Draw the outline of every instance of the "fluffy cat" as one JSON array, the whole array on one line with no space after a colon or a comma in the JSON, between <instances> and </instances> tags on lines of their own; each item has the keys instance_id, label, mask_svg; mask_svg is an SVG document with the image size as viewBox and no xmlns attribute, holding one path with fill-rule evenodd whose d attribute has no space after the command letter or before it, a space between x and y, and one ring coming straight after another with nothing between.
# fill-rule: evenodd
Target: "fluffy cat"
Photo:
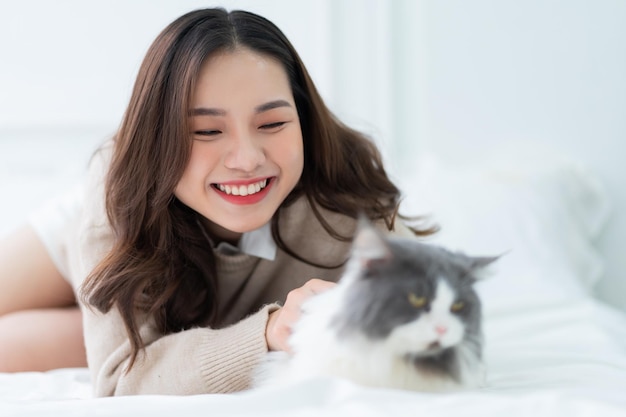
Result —
<instances>
[{"instance_id":1,"label":"fluffy cat","mask_svg":"<svg viewBox=\"0 0 626 417\"><path fill-rule=\"evenodd\" d=\"M352 253L344 274L336 287L309 300L303 306L302 317L294 327L290 340L292 355L271 353L257 376L257 384L291 382L317 376L331 376L349 379L363 385L425 391L444 391L479 386L483 379L481 317L481 303L473 287L481 271L497 257L471 257L412 239L383 236L366 221L361 220L354 240Z\"/></svg>"}]
</instances>

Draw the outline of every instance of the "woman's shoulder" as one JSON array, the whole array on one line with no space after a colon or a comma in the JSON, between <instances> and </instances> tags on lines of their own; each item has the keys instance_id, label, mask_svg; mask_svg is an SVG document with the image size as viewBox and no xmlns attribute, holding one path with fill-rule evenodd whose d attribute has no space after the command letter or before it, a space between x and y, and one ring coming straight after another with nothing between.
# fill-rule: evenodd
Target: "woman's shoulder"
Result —
<instances>
[{"instance_id":1,"label":"woman's shoulder","mask_svg":"<svg viewBox=\"0 0 626 417\"><path fill-rule=\"evenodd\" d=\"M346 241L350 241L356 231L358 220L350 215L330 210L310 201L307 197L303 196L296 200L290 205L282 209L279 224L279 229L284 240L296 241L311 240L327 244L336 244L337 236L344 237ZM374 221L375 226L383 233L406 237L414 236L413 232L400 220L396 218L391 231L384 220ZM332 235L328 230L332 229Z\"/></svg>"},{"instance_id":2,"label":"woman's shoulder","mask_svg":"<svg viewBox=\"0 0 626 417\"><path fill-rule=\"evenodd\" d=\"M279 227L280 231L292 236L296 239L307 238L322 238L331 237L324 226L328 226L338 235L349 237L353 235L356 229L356 220L348 215L330 210L310 201L306 196L302 196L288 206L281 209L280 216Z\"/></svg>"},{"instance_id":3,"label":"woman's shoulder","mask_svg":"<svg viewBox=\"0 0 626 417\"><path fill-rule=\"evenodd\" d=\"M333 211L317 205L313 207L311 202L305 197L301 197L288 206L281 209L278 226L278 231L283 244L291 250L313 263L320 265L343 265L351 252L352 244L352 239L356 233L359 221L350 215ZM394 227L390 231L384 220L374 222L375 227L385 234L391 234L397 236L414 236L410 229L399 220L395 222ZM284 259L291 259L287 255ZM327 270L323 274L330 274Z\"/></svg>"}]
</instances>

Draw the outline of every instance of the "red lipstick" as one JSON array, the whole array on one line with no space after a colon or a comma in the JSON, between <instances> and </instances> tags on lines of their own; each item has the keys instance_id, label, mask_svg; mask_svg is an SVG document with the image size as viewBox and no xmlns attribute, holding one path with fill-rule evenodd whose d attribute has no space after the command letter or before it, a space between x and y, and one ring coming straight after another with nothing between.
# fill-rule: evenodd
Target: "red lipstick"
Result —
<instances>
[{"instance_id":1,"label":"red lipstick","mask_svg":"<svg viewBox=\"0 0 626 417\"><path fill-rule=\"evenodd\" d=\"M274 177L265 179L267 184L260 191L246 195L237 195L220 190L220 186L228 187L230 190L234 187L246 186L258 183L263 180L249 181L235 181L227 183L216 184L212 184L213 188L217 194L227 202L238 205L248 205L255 204L262 200L268 193L274 182Z\"/></svg>"}]
</instances>

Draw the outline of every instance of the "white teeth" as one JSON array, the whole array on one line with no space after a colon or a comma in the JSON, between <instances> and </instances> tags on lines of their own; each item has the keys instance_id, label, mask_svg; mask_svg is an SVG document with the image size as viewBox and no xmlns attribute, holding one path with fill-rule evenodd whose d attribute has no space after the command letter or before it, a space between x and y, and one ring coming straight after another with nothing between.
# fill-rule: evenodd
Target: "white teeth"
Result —
<instances>
[{"instance_id":1,"label":"white teeth","mask_svg":"<svg viewBox=\"0 0 626 417\"><path fill-rule=\"evenodd\" d=\"M234 186L219 184L217 186L221 191L229 195L245 196L257 193L267 186L267 179L255 183L247 185Z\"/></svg>"}]
</instances>

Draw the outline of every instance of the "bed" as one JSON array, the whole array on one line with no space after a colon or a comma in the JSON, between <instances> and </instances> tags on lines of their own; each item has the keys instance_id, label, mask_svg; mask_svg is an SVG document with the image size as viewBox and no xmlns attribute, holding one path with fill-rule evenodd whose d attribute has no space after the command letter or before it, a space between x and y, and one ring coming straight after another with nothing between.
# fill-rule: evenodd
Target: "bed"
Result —
<instances>
[{"instance_id":1,"label":"bed","mask_svg":"<svg viewBox=\"0 0 626 417\"><path fill-rule=\"evenodd\" d=\"M480 161L466 166L451 165L435 154L420 156L412 174L401 182L406 197L403 204L403 212L429 214L441 227L441 232L428 241L477 255L503 254L489 277L477 285L484 304L485 356L488 371L487 386L478 390L449 394L429 394L359 387L348 381L333 379L312 379L287 387L268 387L229 395L171 396L146 396L93 399L87 369L63 369L42 373L0 374L0 416L85 415L215 416L377 416L410 415L440 416L493 415L522 416L626 416L626 313L597 300L593 295L593 288L603 277L603 259L596 245L611 210L611 202L600 180L581 163L563 158L515 155L515 161L501 159L496 163ZM31 192L57 186L74 178L82 169L91 145L86 143L72 168L64 165L63 172L51 172L35 160L30 166L0 170L0 191L14 195L27 184ZM3 207L1 232L6 232L29 207ZM14 144L3 142L0 157L4 167L9 167L9 155L15 155L15 147L35 146L16 139ZM50 155L43 143L38 143L42 155ZM25 198L23 205L33 205L34 201Z\"/></svg>"}]
</instances>

